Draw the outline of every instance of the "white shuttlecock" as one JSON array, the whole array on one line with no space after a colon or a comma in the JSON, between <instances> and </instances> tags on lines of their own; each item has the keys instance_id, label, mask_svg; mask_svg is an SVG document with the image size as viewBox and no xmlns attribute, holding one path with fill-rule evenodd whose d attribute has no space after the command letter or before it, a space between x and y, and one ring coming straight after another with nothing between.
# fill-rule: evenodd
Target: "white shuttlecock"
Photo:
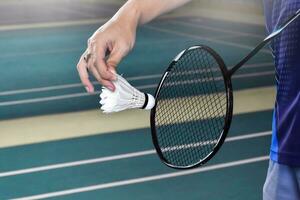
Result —
<instances>
[{"instance_id":1,"label":"white shuttlecock","mask_svg":"<svg viewBox=\"0 0 300 200\"><path fill-rule=\"evenodd\" d=\"M155 104L155 100L153 96L149 94L143 93L138 90L132 86L121 76L117 74L115 75L117 76L116 81L113 82L115 86L115 91L113 92L103 86L100 96L101 99L99 103L102 104L101 109L104 113L108 113L117 112L128 109L137 108L144 109L148 110L153 108Z\"/></svg>"}]
</instances>

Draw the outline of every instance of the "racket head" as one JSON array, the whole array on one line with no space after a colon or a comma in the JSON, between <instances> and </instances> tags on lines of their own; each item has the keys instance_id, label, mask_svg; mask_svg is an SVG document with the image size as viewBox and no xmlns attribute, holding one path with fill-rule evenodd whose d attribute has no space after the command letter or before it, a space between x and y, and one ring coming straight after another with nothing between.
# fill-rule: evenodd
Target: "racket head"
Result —
<instances>
[{"instance_id":1,"label":"racket head","mask_svg":"<svg viewBox=\"0 0 300 200\"><path fill-rule=\"evenodd\" d=\"M155 94L156 104L152 110L150 119L152 138L156 151L163 163L172 168L179 169L190 169L202 165L211 159L220 148L226 138L231 122L233 110L233 100L231 78L224 62L220 56L212 49L204 45L197 45L189 48L178 54L168 67L161 79ZM217 103L223 104L214 113L210 113L209 109L213 109L214 104L208 105L209 101L213 101L213 98L219 99ZM211 114L221 115L216 117L216 120L210 119ZM205 132L210 130L214 133ZM210 129L210 126L217 126ZM217 96L212 92L217 92ZM207 135L211 134L213 137Z\"/></svg>"}]
</instances>

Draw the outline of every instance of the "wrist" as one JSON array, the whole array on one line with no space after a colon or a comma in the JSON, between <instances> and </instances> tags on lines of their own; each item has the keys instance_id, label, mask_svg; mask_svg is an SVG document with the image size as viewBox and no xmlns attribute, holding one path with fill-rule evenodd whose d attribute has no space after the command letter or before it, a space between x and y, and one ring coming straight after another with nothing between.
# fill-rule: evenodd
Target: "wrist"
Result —
<instances>
[{"instance_id":1,"label":"wrist","mask_svg":"<svg viewBox=\"0 0 300 200\"><path fill-rule=\"evenodd\" d=\"M122 7L121 7L119 11L115 14L111 20L114 21L118 21L122 22L131 28L132 28L136 29L139 24L139 23L141 16L141 12L139 4L139 1L134 0L130 0Z\"/></svg>"}]
</instances>

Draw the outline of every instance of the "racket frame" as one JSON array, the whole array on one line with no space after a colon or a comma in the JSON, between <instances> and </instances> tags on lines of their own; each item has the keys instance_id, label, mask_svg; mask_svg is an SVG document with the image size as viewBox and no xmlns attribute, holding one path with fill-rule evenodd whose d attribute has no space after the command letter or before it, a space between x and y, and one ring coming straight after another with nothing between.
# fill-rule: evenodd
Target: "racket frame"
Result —
<instances>
[{"instance_id":1,"label":"racket frame","mask_svg":"<svg viewBox=\"0 0 300 200\"><path fill-rule=\"evenodd\" d=\"M170 64L166 70L160 81L155 93L155 98L156 100L155 105L152 109L150 118L151 130L152 140L156 151L159 157L163 163L169 167L176 169L189 169L194 168L200 166L204 164L212 158L218 151L224 142L229 130L231 124L233 113L233 93L231 80L230 73L227 68L223 60L214 50L207 46L203 45L196 45L184 50L178 54ZM157 102L158 102L160 92L165 80L168 76L169 73L177 62L183 57L186 53L196 49L203 49L210 53L217 62L222 74L226 91L226 114L224 118L225 123L224 124L223 130L212 152L204 158L193 164L186 166L177 166L170 163L164 156L159 145L156 129L155 121Z\"/></svg>"},{"instance_id":2,"label":"racket frame","mask_svg":"<svg viewBox=\"0 0 300 200\"><path fill-rule=\"evenodd\" d=\"M203 45L197 45L186 49L176 56L167 69L161 79L156 91L155 95L155 99L158 99L161 88L166 78L173 67L178 61L181 57L185 55L189 51L198 48L202 48L209 52L216 60L221 70L224 80L226 91L227 108L225 118L225 124L222 132L219 139L212 152L203 159L196 163L188 166L175 166L170 163L164 158L163 154L160 149L156 135L155 120L156 108L157 102L151 111L151 115L150 120L152 137L153 143L158 154L163 163L172 168L181 169L187 169L197 167L204 164L212 158L217 152L220 148L224 142L229 130L231 123L233 112L233 93L231 80L231 76L259 51L262 48L270 41L275 37L279 35L287 26L297 19L300 15L300 9L298 9L284 24L270 34L259 44L246 56L237 64L231 69L227 68L223 60L214 50L207 46Z\"/></svg>"}]
</instances>

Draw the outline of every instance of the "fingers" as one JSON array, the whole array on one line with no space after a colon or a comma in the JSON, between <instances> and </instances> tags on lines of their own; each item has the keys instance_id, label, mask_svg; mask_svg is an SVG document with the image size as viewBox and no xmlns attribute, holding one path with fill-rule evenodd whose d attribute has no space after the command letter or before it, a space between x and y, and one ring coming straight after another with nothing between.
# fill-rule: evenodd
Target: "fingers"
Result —
<instances>
[{"instance_id":1,"label":"fingers","mask_svg":"<svg viewBox=\"0 0 300 200\"><path fill-rule=\"evenodd\" d=\"M106 87L112 91L116 90L115 89L114 84L109 81L107 81L101 77L101 74L95 64L95 57L92 53L90 57L89 55L87 60L86 58L87 63L86 64L88 71L92 73L92 74L100 84Z\"/></svg>"},{"instance_id":2,"label":"fingers","mask_svg":"<svg viewBox=\"0 0 300 200\"><path fill-rule=\"evenodd\" d=\"M111 81L116 80L116 68L117 66L125 55L126 55L126 51L122 51L122 48L113 48L110 54L109 55L107 60L105 60L105 56L106 48L105 50L101 49L102 50L98 51L98 55L102 55L99 58L94 60L95 64L96 67L100 75L101 79L101 84L106 87L112 91L116 90L114 85Z\"/></svg>"},{"instance_id":3,"label":"fingers","mask_svg":"<svg viewBox=\"0 0 300 200\"><path fill-rule=\"evenodd\" d=\"M113 82L116 78L116 68L119 63L123 57L127 54L129 47L125 49L125 43L123 46L124 48L119 47L121 45L108 42L104 43L100 40L88 39L88 46L87 50L85 54L87 69L94 75L98 82L102 84L105 87L114 92L115 88ZM106 56L106 52L110 52L110 54Z\"/></svg>"},{"instance_id":4,"label":"fingers","mask_svg":"<svg viewBox=\"0 0 300 200\"><path fill-rule=\"evenodd\" d=\"M108 67L105 61L105 53L108 49L109 51L108 45L99 41L100 40L97 41L93 39L89 39L88 42L88 47L86 52L90 52L89 53L90 56L86 56L87 58L88 63L87 64L88 68L93 74L99 83L111 90L114 91L115 89L114 85L111 81L115 80L115 73L111 72Z\"/></svg>"},{"instance_id":5,"label":"fingers","mask_svg":"<svg viewBox=\"0 0 300 200\"><path fill-rule=\"evenodd\" d=\"M111 70L105 60L105 52L104 54L102 50L100 51L98 51L99 58L94 58L94 63L98 70L102 79L106 80L111 81L115 80L115 69Z\"/></svg>"},{"instance_id":6,"label":"fingers","mask_svg":"<svg viewBox=\"0 0 300 200\"><path fill-rule=\"evenodd\" d=\"M110 81L102 79L101 82L101 84L107 88L112 91L115 91L115 85Z\"/></svg>"},{"instance_id":7,"label":"fingers","mask_svg":"<svg viewBox=\"0 0 300 200\"><path fill-rule=\"evenodd\" d=\"M115 90L115 86L113 85L111 81L114 80L116 80L116 68L118 64L119 64L121 60L125 55L122 51L118 51L114 49L116 49L115 47L107 57L109 58L105 61L105 59L98 59L96 60L96 64L103 80L103 85L104 85L108 88L113 91ZM101 66L105 66L106 67L101 67Z\"/></svg>"},{"instance_id":8,"label":"fingers","mask_svg":"<svg viewBox=\"0 0 300 200\"><path fill-rule=\"evenodd\" d=\"M96 67L93 63L95 62L91 59L88 64L90 65L88 66L93 66L89 69L99 83L110 90L113 91L115 90L115 88L114 84L110 81L106 80L102 78L100 73Z\"/></svg>"},{"instance_id":9,"label":"fingers","mask_svg":"<svg viewBox=\"0 0 300 200\"><path fill-rule=\"evenodd\" d=\"M90 93L94 92L94 88L92 83L90 82L88 73L87 68L87 64L84 59L83 56L82 56L79 61L77 65L77 69L82 83L85 87L86 91Z\"/></svg>"},{"instance_id":10,"label":"fingers","mask_svg":"<svg viewBox=\"0 0 300 200\"><path fill-rule=\"evenodd\" d=\"M114 48L111 52L106 62L107 62L108 68L111 71L115 72L115 70L118 65L121 61L123 57L127 54L127 50L126 52L125 48Z\"/></svg>"}]
</instances>

